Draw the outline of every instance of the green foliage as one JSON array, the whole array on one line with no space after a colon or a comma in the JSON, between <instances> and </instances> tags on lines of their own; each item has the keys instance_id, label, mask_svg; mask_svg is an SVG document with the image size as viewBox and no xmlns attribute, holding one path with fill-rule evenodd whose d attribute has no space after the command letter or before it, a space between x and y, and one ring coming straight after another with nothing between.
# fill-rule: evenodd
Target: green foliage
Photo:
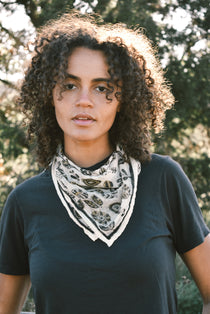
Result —
<instances>
[{"instance_id":1,"label":"green foliage","mask_svg":"<svg viewBox=\"0 0 210 314\"><path fill-rule=\"evenodd\" d=\"M126 1L122 0L114 1L101 1L99 0L98 3L94 9L94 12L96 12L102 16L105 22L114 23L121 22L119 23L124 23L129 26L134 26L135 28L138 24L142 28L144 28L146 33L149 38L154 40L157 36L158 30L158 25L154 21L151 14L155 12L159 6L159 0L147 1L140 0Z\"/></svg>"},{"instance_id":2,"label":"green foliage","mask_svg":"<svg viewBox=\"0 0 210 314\"><path fill-rule=\"evenodd\" d=\"M200 294L193 280L188 278L184 275L181 280L177 282L178 302L178 314L201 314L202 312L202 302Z\"/></svg>"},{"instance_id":3,"label":"green foliage","mask_svg":"<svg viewBox=\"0 0 210 314\"><path fill-rule=\"evenodd\" d=\"M7 98L4 98L1 104L0 115L0 150L2 153L2 157L5 158L5 157L9 159L18 157L22 152L24 148L28 147L26 142L24 130L22 126L22 115L17 113L17 108L15 107L13 97L12 98L7 96ZM10 94L10 96L13 94L11 90L7 90Z\"/></svg>"},{"instance_id":4,"label":"green foliage","mask_svg":"<svg viewBox=\"0 0 210 314\"><path fill-rule=\"evenodd\" d=\"M36 9L39 8L38 13L36 10L36 15L33 21L34 26L38 27L39 26L44 24L50 19L55 18L61 14L66 12L74 8L73 6L74 0L68 1L70 0L63 0L61 6L61 1L59 0L52 0L44 1L46 0L43 0L39 1L35 1L37 2L36 7Z\"/></svg>"},{"instance_id":5,"label":"green foliage","mask_svg":"<svg viewBox=\"0 0 210 314\"><path fill-rule=\"evenodd\" d=\"M0 154L0 196L1 194L0 201L0 217L4 205L9 193L10 193L13 188L28 178L31 177L36 174L41 170L36 163L33 157L29 154L27 150L25 152L18 156L18 158L9 160L8 162L4 162L4 159L3 159Z\"/></svg>"},{"instance_id":6,"label":"green foliage","mask_svg":"<svg viewBox=\"0 0 210 314\"><path fill-rule=\"evenodd\" d=\"M199 161L197 159L191 158L186 159L181 158L179 161L182 166L187 174L188 174L198 196L199 204L203 211L208 211L210 207L210 199L209 184L208 184L210 176L209 158L206 154L202 154L204 155L201 155Z\"/></svg>"},{"instance_id":7,"label":"green foliage","mask_svg":"<svg viewBox=\"0 0 210 314\"><path fill-rule=\"evenodd\" d=\"M31 289L28 296L26 301L22 310L24 311L35 312L35 306L33 298L32 289Z\"/></svg>"},{"instance_id":8,"label":"green foliage","mask_svg":"<svg viewBox=\"0 0 210 314\"><path fill-rule=\"evenodd\" d=\"M177 279L176 286L178 302L178 314L201 314L202 312L202 300L199 292L197 287L184 263L183 262L179 256L178 255L176 261L177 275Z\"/></svg>"},{"instance_id":9,"label":"green foliage","mask_svg":"<svg viewBox=\"0 0 210 314\"><path fill-rule=\"evenodd\" d=\"M180 119L179 126L176 131L177 133L183 129L196 127L196 125L200 123L207 127L209 122L210 116L210 111L208 107L210 96L209 90L208 73L208 62L209 62L207 54L203 52L203 55L197 60L195 56L191 56L185 61L180 61L173 57L170 58L170 63L167 68L167 77L173 84L173 93L177 101L175 107L175 111L169 112L167 124L170 128L170 123L174 116Z\"/></svg>"}]
</instances>

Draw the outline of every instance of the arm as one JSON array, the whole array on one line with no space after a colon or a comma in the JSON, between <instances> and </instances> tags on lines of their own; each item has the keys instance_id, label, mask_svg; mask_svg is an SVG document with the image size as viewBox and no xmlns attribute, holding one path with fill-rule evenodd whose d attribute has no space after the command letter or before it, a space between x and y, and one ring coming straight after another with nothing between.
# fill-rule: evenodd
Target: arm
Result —
<instances>
[{"instance_id":1,"label":"arm","mask_svg":"<svg viewBox=\"0 0 210 314\"><path fill-rule=\"evenodd\" d=\"M20 313L27 295L29 291L31 285L30 283L30 279L29 275L6 275L1 273L0 276L0 314L16 314Z\"/></svg>"},{"instance_id":2,"label":"arm","mask_svg":"<svg viewBox=\"0 0 210 314\"><path fill-rule=\"evenodd\" d=\"M209 314L210 312L210 233L205 239L203 243L191 250L183 254L182 257L184 261L189 269L199 289L202 297L203 299L203 314Z\"/></svg>"}]
</instances>

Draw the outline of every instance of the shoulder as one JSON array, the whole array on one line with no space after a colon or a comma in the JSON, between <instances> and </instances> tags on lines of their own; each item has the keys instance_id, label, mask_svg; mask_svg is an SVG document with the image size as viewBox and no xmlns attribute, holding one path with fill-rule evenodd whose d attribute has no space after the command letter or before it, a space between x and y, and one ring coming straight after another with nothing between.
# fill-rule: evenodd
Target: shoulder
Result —
<instances>
[{"instance_id":1,"label":"shoulder","mask_svg":"<svg viewBox=\"0 0 210 314\"><path fill-rule=\"evenodd\" d=\"M52 184L51 174L50 169L46 169L39 173L39 174L27 179L15 187L9 195L7 201L7 202L16 201L16 202L28 199L28 198L33 199L33 195L42 194L42 190L43 191L47 188L49 188Z\"/></svg>"},{"instance_id":2,"label":"shoulder","mask_svg":"<svg viewBox=\"0 0 210 314\"><path fill-rule=\"evenodd\" d=\"M168 166L170 167L171 165L172 167L179 164L171 157L167 155L162 155L154 153L151 156L151 161L145 164L149 164L161 166L163 167Z\"/></svg>"},{"instance_id":3,"label":"shoulder","mask_svg":"<svg viewBox=\"0 0 210 314\"><path fill-rule=\"evenodd\" d=\"M152 154L150 161L142 164L142 170L140 176L140 180L147 183L152 186L156 189L158 187L165 190L170 191L180 190L182 188L187 190L192 189L192 185L189 179L182 168L180 164L169 156L167 156L156 154Z\"/></svg>"},{"instance_id":4,"label":"shoulder","mask_svg":"<svg viewBox=\"0 0 210 314\"><path fill-rule=\"evenodd\" d=\"M36 175L27 179L18 185L17 186L14 190L18 191L21 190L25 190L25 189L38 186L43 183L51 180L51 175L50 168L46 168L48 169L44 169L43 171Z\"/></svg>"},{"instance_id":5,"label":"shoulder","mask_svg":"<svg viewBox=\"0 0 210 314\"><path fill-rule=\"evenodd\" d=\"M151 156L151 160L142 164L142 171L151 172L151 173L156 174L158 173L160 175L161 173L174 174L182 173L183 171L181 165L169 156L165 155L153 154Z\"/></svg>"}]
</instances>

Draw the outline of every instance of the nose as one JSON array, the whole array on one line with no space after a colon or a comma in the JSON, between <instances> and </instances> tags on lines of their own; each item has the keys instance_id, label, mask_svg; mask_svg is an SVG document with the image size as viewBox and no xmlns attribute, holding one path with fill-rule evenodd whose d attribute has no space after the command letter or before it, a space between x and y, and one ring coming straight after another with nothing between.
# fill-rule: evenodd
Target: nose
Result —
<instances>
[{"instance_id":1,"label":"nose","mask_svg":"<svg viewBox=\"0 0 210 314\"><path fill-rule=\"evenodd\" d=\"M93 107L93 103L92 103L89 90L84 88L83 90L82 88L79 94L79 96L77 100L77 104L75 105L79 106L88 107Z\"/></svg>"}]
</instances>

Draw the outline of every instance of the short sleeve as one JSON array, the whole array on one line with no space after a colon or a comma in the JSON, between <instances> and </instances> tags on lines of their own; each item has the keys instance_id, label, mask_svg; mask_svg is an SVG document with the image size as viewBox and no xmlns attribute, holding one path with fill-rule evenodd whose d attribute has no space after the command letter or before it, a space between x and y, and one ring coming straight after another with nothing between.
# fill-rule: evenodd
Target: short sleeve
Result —
<instances>
[{"instance_id":1,"label":"short sleeve","mask_svg":"<svg viewBox=\"0 0 210 314\"><path fill-rule=\"evenodd\" d=\"M24 224L23 220L16 196L15 191L13 191L9 196L6 203L1 217L0 228L0 272L5 274L16 275L24 275L29 273L28 255L28 251L27 246L24 240Z\"/></svg>"},{"instance_id":2,"label":"short sleeve","mask_svg":"<svg viewBox=\"0 0 210 314\"><path fill-rule=\"evenodd\" d=\"M163 176L163 180L162 199L164 199L166 211L167 221L168 225L172 232L173 236L174 243L177 251L180 254L192 249L202 243L204 239L209 232L208 228L204 221L201 210L198 204L197 198L191 183L188 178L179 164L170 158L168 158L166 166L164 172Z\"/></svg>"}]
</instances>

